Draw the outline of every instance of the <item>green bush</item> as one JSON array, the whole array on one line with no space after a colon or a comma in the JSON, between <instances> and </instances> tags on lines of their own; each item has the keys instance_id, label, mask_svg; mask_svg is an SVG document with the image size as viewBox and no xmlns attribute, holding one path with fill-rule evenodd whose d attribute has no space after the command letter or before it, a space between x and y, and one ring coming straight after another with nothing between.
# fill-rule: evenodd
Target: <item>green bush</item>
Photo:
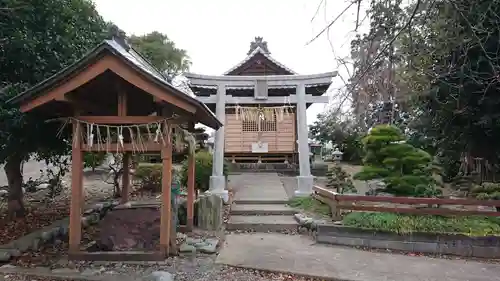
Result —
<instances>
[{"instance_id":1,"label":"green bush","mask_svg":"<svg viewBox=\"0 0 500 281\"><path fill-rule=\"evenodd\" d=\"M500 200L500 183L484 182L480 185L474 185L471 191L470 195L480 200ZM495 210L500 211L500 206L497 206Z\"/></svg>"},{"instance_id":2,"label":"green bush","mask_svg":"<svg viewBox=\"0 0 500 281\"><path fill-rule=\"evenodd\" d=\"M444 233L465 234L463 235L477 236L500 235L500 219L492 217L481 217L477 216L465 217L447 217L431 215L410 215L390 213L362 212L353 212L346 215L343 219L343 225L347 226L393 232L401 234L407 234L415 232Z\"/></svg>"},{"instance_id":3,"label":"green bush","mask_svg":"<svg viewBox=\"0 0 500 281\"><path fill-rule=\"evenodd\" d=\"M365 154L362 171L354 175L354 179L363 180L370 180L377 179L381 180L385 183L386 187L379 190L397 196L431 197L440 195L441 190L437 189L437 182L433 177L433 173L437 170L430 155L426 152L413 146L406 142L406 138L398 128L388 125L378 125L372 129L368 135L363 140Z\"/></svg>"},{"instance_id":4,"label":"green bush","mask_svg":"<svg viewBox=\"0 0 500 281\"><path fill-rule=\"evenodd\" d=\"M97 167L103 164L103 163L106 158L106 153L102 152L86 152L85 151L83 160L84 162L84 167L87 168L92 168L92 171L94 171L96 167Z\"/></svg>"},{"instance_id":5,"label":"green bush","mask_svg":"<svg viewBox=\"0 0 500 281\"><path fill-rule=\"evenodd\" d=\"M212 175L213 157L208 151L200 150L195 155L195 188L201 192L206 192L209 188L210 176ZM188 161L186 158L182 163L182 167L180 177L180 181L183 186L187 186L188 176ZM223 173L226 177L228 173L228 165L224 161Z\"/></svg>"},{"instance_id":6,"label":"green bush","mask_svg":"<svg viewBox=\"0 0 500 281\"><path fill-rule=\"evenodd\" d=\"M138 181L141 189L155 193L161 192L162 188L162 169L163 165L160 163L155 163L151 164L147 163L140 163L136 170L135 175L136 180ZM172 184L178 181L177 176L175 169L172 169Z\"/></svg>"}]
</instances>

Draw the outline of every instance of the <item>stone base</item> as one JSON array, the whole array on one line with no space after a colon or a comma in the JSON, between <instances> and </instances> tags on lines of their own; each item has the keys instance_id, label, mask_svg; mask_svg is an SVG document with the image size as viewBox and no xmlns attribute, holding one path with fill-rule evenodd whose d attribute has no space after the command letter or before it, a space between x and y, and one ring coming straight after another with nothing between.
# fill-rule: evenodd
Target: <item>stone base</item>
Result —
<instances>
[{"instance_id":1,"label":"stone base","mask_svg":"<svg viewBox=\"0 0 500 281\"><path fill-rule=\"evenodd\" d=\"M299 197L305 197L311 195L313 191L312 189L314 184L314 177L312 176L297 176L297 183L298 189L294 192L294 196Z\"/></svg>"},{"instance_id":2,"label":"stone base","mask_svg":"<svg viewBox=\"0 0 500 281\"><path fill-rule=\"evenodd\" d=\"M225 189L226 185L226 177L224 176L210 176L209 192L213 194L218 195L222 198L224 203L227 204L229 200L229 195L227 190Z\"/></svg>"}]
</instances>

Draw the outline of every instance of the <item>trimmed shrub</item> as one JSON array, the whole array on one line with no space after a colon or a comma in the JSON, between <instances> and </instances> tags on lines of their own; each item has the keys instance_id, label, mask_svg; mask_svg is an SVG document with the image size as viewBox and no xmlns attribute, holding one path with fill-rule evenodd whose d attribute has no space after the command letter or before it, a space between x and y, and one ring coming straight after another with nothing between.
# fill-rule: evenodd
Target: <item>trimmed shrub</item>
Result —
<instances>
[{"instance_id":1,"label":"trimmed shrub","mask_svg":"<svg viewBox=\"0 0 500 281\"><path fill-rule=\"evenodd\" d=\"M162 188L162 164L153 164L141 163L136 170L135 175L136 180L139 182L141 189L155 193L161 192ZM177 174L176 170L172 167L172 184L178 181L177 178Z\"/></svg>"},{"instance_id":2,"label":"trimmed shrub","mask_svg":"<svg viewBox=\"0 0 500 281\"><path fill-rule=\"evenodd\" d=\"M210 176L212 175L213 157L209 152L205 151L198 151L195 155L195 188L201 192L206 192L209 188ZM182 163L182 167L180 177L180 181L183 186L187 186L188 174L188 161L186 158ZM223 173L226 177L228 173L228 166L226 162L224 162Z\"/></svg>"}]
</instances>

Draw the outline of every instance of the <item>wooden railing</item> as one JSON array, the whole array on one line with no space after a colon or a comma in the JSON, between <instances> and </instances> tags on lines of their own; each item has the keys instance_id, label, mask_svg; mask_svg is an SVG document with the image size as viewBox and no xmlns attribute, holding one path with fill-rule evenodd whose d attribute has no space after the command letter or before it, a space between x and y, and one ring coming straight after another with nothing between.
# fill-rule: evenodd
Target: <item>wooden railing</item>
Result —
<instances>
[{"instance_id":1,"label":"wooden railing","mask_svg":"<svg viewBox=\"0 0 500 281\"><path fill-rule=\"evenodd\" d=\"M314 186L313 190L314 192L313 197L318 200L330 206L333 218L336 219L341 219L341 210L360 211L385 212L428 215L434 215L467 216L473 215L492 216L500 217L500 212L495 211L483 210L454 209L443 207L448 205L471 206L500 207L500 200L453 199L435 198L399 197L375 196L347 195L339 194L329 189L317 186ZM392 206L377 206L372 204L378 203ZM394 206L391 205L398 204Z\"/></svg>"}]
</instances>

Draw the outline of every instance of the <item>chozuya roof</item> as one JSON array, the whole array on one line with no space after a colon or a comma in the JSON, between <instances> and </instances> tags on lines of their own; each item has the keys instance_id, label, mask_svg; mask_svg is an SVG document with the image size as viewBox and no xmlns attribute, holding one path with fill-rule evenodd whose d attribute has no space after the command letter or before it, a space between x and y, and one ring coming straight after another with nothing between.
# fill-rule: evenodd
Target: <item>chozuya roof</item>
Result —
<instances>
[{"instance_id":1,"label":"chozuya roof","mask_svg":"<svg viewBox=\"0 0 500 281\"><path fill-rule=\"evenodd\" d=\"M255 37L255 41L251 42L251 44L249 52L247 53L247 57L236 65L234 66L223 74L224 75L228 75L233 71L240 67L247 62L258 53L262 54L264 56L272 62L281 68L291 73L292 74L297 74L297 73L279 62L272 57L271 56L267 46L267 42L263 41L263 37Z\"/></svg>"},{"instance_id":2,"label":"chozuya roof","mask_svg":"<svg viewBox=\"0 0 500 281\"><path fill-rule=\"evenodd\" d=\"M105 40L80 59L74 63L52 76L13 98L8 101L10 103L18 104L29 99L39 96L45 91L53 87L62 82L73 73L85 68L88 65L99 59L104 51L108 51L113 55L123 60L128 65L136 70L145 77L163 88L167 91L193 105L198 109L206 121L206 125L216 129L222 127L222 123L218 120L210 109L203 103L194 97L170 84L162 74L137 52L125 44L121 44L115 40Z\"/></svg>"}]
</instances>

